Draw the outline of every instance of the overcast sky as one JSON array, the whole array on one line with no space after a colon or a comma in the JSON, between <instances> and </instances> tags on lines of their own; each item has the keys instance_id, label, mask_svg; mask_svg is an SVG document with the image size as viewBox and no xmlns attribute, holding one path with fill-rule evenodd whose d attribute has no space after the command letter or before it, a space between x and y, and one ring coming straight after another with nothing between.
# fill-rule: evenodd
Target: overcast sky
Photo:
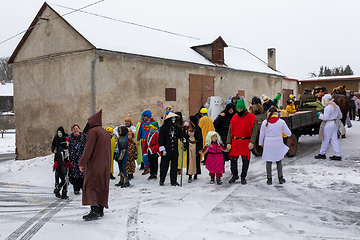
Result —
<instances>
[{"instance_id":1,"label":"overcast sky","mask_svg":"<svg viewBox=\"0 0 360 240\"><path fill-rule=\"evenodd\" d=\"M336 67L350 65L356 75L360 75L360 34L359 30L360 16L360 0L337 1L333 0L228 0L221 1L209 0L184 0L180 1L160 0L134 0L130 1L114 0L103 0L107 2L114 2L113 7L109 11L109 16L123 20L199 38L214 38L220 35L230 45L241 47L245 48L267 62L267 48L276 48L277 69L290 78L308 78L310 72L318 72L320 66ZM1 0L0 20L2 24L0 32L0 42L5 40L27 29L44 2L40 0ZM49 0L49 4L57 4L74 8L80 8L100 0ZM23 34L0 45L0 57L11 55L23 35ZM105 2L101 2L85 10L96 14L97 7Z\"/></svg>"}]
</instances>

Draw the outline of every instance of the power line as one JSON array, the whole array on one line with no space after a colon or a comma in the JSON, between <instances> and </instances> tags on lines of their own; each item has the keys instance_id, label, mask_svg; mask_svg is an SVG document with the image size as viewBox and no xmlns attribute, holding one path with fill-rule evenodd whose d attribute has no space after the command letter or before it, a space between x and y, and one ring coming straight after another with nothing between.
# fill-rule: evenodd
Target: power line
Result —
<instances>
[{"instance_id":1,"label":"power line","mask_svg":"<svg viewBox=\"0 0 360 240\"><path fill-rule=\"evenodd\" d=\"M31 27L11 37L0 42L0 44L2 44L22 34L38 26L44 22L38 22L38 23ZM62 17L73 13L94 5L104 1L106 0L102 0L95 2L91 4L90 4L78 9L71 9L74 11L71 11L60 16ZM61 17L56 17L52 19L47 20L50 21L60 18Z\"/></svg>"}]
</instances>

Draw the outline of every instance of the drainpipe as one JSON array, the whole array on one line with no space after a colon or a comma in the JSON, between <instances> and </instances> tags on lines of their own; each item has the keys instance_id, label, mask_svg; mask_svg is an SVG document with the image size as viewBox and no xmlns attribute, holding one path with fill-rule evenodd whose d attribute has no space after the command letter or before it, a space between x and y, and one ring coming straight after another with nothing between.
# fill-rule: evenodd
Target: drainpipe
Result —
<instances>
[{"instance_id":1,"label":"drainpipe","mask_svg":"<svg viewBox=\"0 0 360 240\"><path fill-rule=\"evenodd\" d=\"M99 52L95 51L96 56L95 57L91 62L91 93L92 109L92 115L96 114L94 112L94 106L95 102L94 95L94 65L95 61L99 58L98 53Z\"/></svg>"}]
</instances>

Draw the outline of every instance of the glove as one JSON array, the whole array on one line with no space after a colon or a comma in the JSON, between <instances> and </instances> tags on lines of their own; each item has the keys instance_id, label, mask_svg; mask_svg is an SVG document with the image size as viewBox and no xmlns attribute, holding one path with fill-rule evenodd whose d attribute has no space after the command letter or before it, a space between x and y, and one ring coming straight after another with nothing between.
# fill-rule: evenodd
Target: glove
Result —
<instances>
[{"instance_id":1,"label":"glove","mask_svg":"<svg viewBox=\"0 0 360 240\"><path fill-rule=\"evenodd\" d=\"M321 114L320 112L317 112L317 113L318 118Z\"/></svg>"},{"instance_id":2,"label":"glove","mask_svg":"<svg viewBox=\"0 0 360 240\"><path fill-rule=\"evenodd\" d=\"M166 156L167 154L166 150L162 151L162 156Z\"/></svg>"}]
</instances>

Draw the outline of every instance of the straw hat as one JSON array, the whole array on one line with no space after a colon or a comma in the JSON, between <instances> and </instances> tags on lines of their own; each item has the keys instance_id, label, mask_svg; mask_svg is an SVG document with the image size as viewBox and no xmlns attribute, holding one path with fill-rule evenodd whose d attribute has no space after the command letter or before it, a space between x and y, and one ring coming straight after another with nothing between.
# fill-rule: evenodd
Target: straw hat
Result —
<instances>
[{"instance_id":1,"label":"straw hat","mask_svg":"<svg viewBox=\"0 0 360 240\"><path fill-rule=\"evenodd\" d=\"M174 117L179 118L179 116L178 115L173 113L174 112L169 112L171 113L167 114L166 118L164 120L170 119L170 118Z\"/></svg>"}]
</instances>

